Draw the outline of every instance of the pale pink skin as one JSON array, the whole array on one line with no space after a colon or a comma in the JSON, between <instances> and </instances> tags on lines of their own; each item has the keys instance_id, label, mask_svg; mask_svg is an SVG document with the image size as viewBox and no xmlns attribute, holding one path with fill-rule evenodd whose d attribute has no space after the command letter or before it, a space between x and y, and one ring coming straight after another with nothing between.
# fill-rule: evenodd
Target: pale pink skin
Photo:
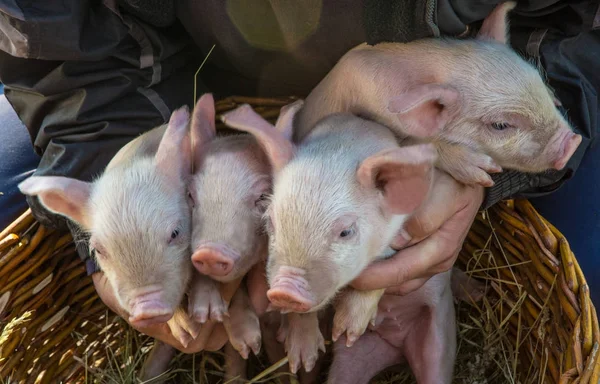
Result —
<instances>
[{"instance_id":1,"label":"pale pink skin","mask_svg":"<svg viewBox=\"0 0 600 384\"><path fill-rule=\"evenodd\" d=\"M188 187L189 194L193 202L192 217L192 253L191 260L198 273L205 278L193 285L190 295L193 303L190 307L190 312L196 320L202 323L208 320L222 321L228 313L227 309L228 305L217 294L220 283L231 283L243 278L250 269L259 262L266 259L267 245L266 235L262 229L262 215L266 206L265 197L271 187L270 166L268 160L253 137L249 135L240 135L216 137L214 102L211 98L202 103L198 103L195 113L198 123L192 127L192 133L194 164L194 173ZM231 341L240 344L235 339Z\"/></svg>"},{"instance_id":2,"label":"pale pink skin","mask_svg":"<svg viewBox=\"0 0 600 384\"><path fill-rule=\"evenodd\" d=\"M190 312L194 319L202 323L208 320L223 321L232 347L246 360L250 351L257 353L260 348L260 332L253 306L246 303L248 294L238 288L230 307L217 294L220 283L229 283L240 280L258 263L267 259L267 237L263 227L262 216L266 207L266 197L271 189L271 165L263 150L252 135L237 135L216 137L214 101L199 103L194 113L199 124L192 125L192 134L194 162L194 174L189 185L189 193L194 204L192 212L192 263L202 278L193 282L190 294L191 301ZM228 353L228 360L233 364L234 358ZM235 371L239 364L234 364L231 369Z\"/></svg>"},{"instance_id":3,"label":"pale pink skin","mask_svg":"<svg viewBox=\"0 0 600 384\"><path fill-rule=\"evenodd\" d=\"M397 145L390 131L378 125L347 115L324 118L300 146L295 158L277 175L271 204L269 210L270 257L267 270L270 286L268 297L275 307L286 311L306 313L294 315L306 318L304 322L316 324L315 313L323 308L369 264L389 251L388 247L410 213L426 198L431 176L425 163L411 172L410 163L391 163L388 168L377 168L383 160L392 162ZM377 303L383 291L361 292L346 289L336 304L333 334L334 340L347 331L352 344L362 334L376 313ZM301 361L307 371L311 368L322 344L320 333L304 329L295 341L295 359ZM384 178L390 177L384 194L367 182L377 175ZM410 154L406 159L417 159L419 152ZM387 199L397 197L397 203ZM397 209L396 204L408 204ZM345 230L351 233L341 238ZM433 155L428 165L433 165Z\"/></svg>"},{"instance_id":4,"label":"pale pink skin","mask_svg":"<svg viewBox=\"0 0 600 384\"><path fill-rule=\"evenodd\" d=\"M120 305L130 316L128 320L132 325L141 327L169 321L174 333L184 334L184 328L189 328L188 320L177 316L185 323L179 323L173 316L181 303L191 278L192 266L190 262L191 207L185 193L188 180L191 175L191 155L188 129L190 116L186 107L174 111L168 124L157 128L133 140L119 151L111 161L100 178L90 183L62 177L32 177L19 185L23 193L39 196L42 203L51 211L65 216L77 222L83 229L91 234L90 248L95 250L99 266L106 276ZM188 334L182 342L189 341Z\"/></svg>"},{"instance_id":5,"label":"pale pink skin","mask_svg":"<svg viewBox=\"0 0 600 384\"><path fill-rule=\"evenodd\" d=\"M456 332L454 307L450 285L450 271L432 277L427 283L417 290L405 296L384 295L379 303L377 325L363 334L351 348L346 347L344 337L335 343L333 361L329 372L328 383L367 384L378 373L388 367L406 361L409 365L417 383L451 383L456 351Z\"/></svg>"},{"instance_id":6,"label":"pale pink skin","mask_svg":"<svg viewBox=\"0 0 600 384\"><path fill-rule=\"evenodd\" d=\"M323 346L323 337L318 328L317 312L327 306L338 292L362 271L371 262L389 252L389 245L401 228L404 221L427 196L431 184L432 170L435 154L434 147L426 145L400 149L391 131L381 125L346 114L335 115L322 120L301 145L296 148L271 126L257 121L249 108L242 107L225 115L225 122L239 129L250 131L256 136L274 165L275 175L274 192L266 215L270 246L267 274L270 286L268 297L274 307L290 313L287 319L291 326L285 337L292 373L302 366L310 372ZM381 292L375 291L362 298L362 293L349 294L345 306L336 308L336 318L340 312L345 315L341 321L334 320L334 327L354 333L362 333L374 315ZM361 311L366 306L368 317L355 326L356 313Z\"/></svg>"},{"instance_id":7,"label":"pale pink skin","mask_svg":"<svg viewBox=\"0 0 600 384\"><path fill-rule=\"evenodd\" d=\"M90 248L96 250L96 260L111 286L120 305L129 315L128 321L134 326L141 327L167 322L174 337L185 347L199 334L200 324L193 321L181 305L192 275L193 267L189 260L191 227L191 201L185 197L186 187L191 175L191 152L188 128L190 117L186 107L174 111L168 124L150 131L127 144L113 158L100 178L90 183L62 177L32 177L19 185L23 193L38 196L47 209L72 219L91 235ZM141 372L142 379L148 379L163 372L174 353L174 348L158 341Z\"/></svg>"},{"instance_id":8,"label":"pale pink skin","mask_svg":"<svg viewBox=\"0 0 600 384\"><path fill-rule=\"evenodd\" d=\"M199 102L194 114L199 122L191 127L194 173L188 187L189 194L193 202L192 219L192 263L199 273L217 282L231 282L241 279L256 264L266 258L266 235L262 229L261 217L266 206L265 196L271 189L271 172L268 160L254 138L249 135L240 135L216 137L214 100L206 95L206 102Z\"/></svg>"},{"instance_id":9,"label":"pale pink skin","mask_svg":"<svg viewBox=\"0 0 600 384\"><path fill-rule=\"evenodd\" d=\"M286 356L286 349L291 346L298 347L302 347L308 345L302 341L308 336L310 339L312 333L318 331L313 327L304 330L311 332L307 335L302 333L303 327L295 327L300 331L291 336L288 335L289 325L288 316L284 316L277 312L268 312L259 317L262 346L270 364L274 364L278 362ZM274 372L274 374L283 374L279 379L284 383L292 383L286 373L292 372L297 374L298 382L302 384L316 383L321 371L322 359L317 359L313 357L312 363L308 372L301 368L302 360L294 360L290 361L289 367L283 366ZM246 374L247 362L231 344L227 344L225 348L225 376L226 380L236 377L240 377L241 381L249 379ZM325 317L319 321L320 329L320 334L329 334L330 330L328 326L331 316ZM294 358L297 354L291 353L290 357Z\"/></svg>"},{"instance_id":10,"label":"pale pink skin","mask_svg":"<svg viewBox=\"0 0 600 384\"><path fill-rule=\"evenodd\" d=\"M299 146L295 157L276 176L271 204L267 210L270 250L267 271L270 287L268 297L275 307L294 312L308 312L317 311L329 303L338 291L347 285L371 262L387 251L391 242L408 216L427 196L432 176L427 159L434 161L433 152L427 152L430 147L399 148L391 132L381 125L341 113L331 116L321 121L306 140ZM389 177L383 194L373 183L375 177ZM413 151L403 159L402 152ZM417 161L421 155L423 163Z\"/></svg>"},{"instance_id":11,"label":"pale pink skin","mask_svg":"<svg viewBox=\"0 0 600 384\"><path fill-rule=\"evenodd\" d=\"M210 143L193 177L190 189L195 204L192 216L192 262L198 271L220 282L228 282L244 276L253 265L266 258L267 235L262 230L262 215L266 207L265 197L271 190L270 164L253 137L249 135L218 137Z\"/></svg>"},{"instance_id":12,"label":"pale pink skin","mask_svg":"<svg viewBox=\"0 0 600 384\"><path fill-rule=\"evenodd\" d=\"M456 354L456 343L454 306L450 296L472 303L479 301L486 293L486 285L475 280L459 269L454 267L451 271L433 276L427 283L417 290L405 296L384 295L378 305L378 313L373 326L361 336L351 348L345 346L345 336L334 345L334 358L329 372L328 383L366 384L377 374L387 368L402 362L408 362L418 383L450 383L453 370L453 361Z\"/></svg>"},{"instance_id":13,"label":"pale pink skin","mask_svg":"<svg viewBox=\"0 0 600 384\"><path fill-rule=\"evenodd\" d=\"M515 3L500 4L486 19L476 39L423 39L407 43L383 43L372 46L363 44L349 51L306 98L304 107L298 116L294 133L295 140L301 141L321 118L335 112L350 112L379 122L390 128L400 137L410 137L418 141L434 141L439 151L438 166L463 183L489 186L493 184L490 174L507 168L525 172L541 172L563 168L581 142L581 136L575 133L554 105L560 104L546 86L535 68L517 55L507 44L508 26L505 17ZM493 127L495 123L509 124L502 131ZM430 139L424 137L431 136L431 127L440 131Z\"/></svg>"},{"instance_id":14,"label":"pale pink skin","mask_svg":"<svg viewBox=\"0 0 600 384\"><path fill-rule=\"evenodd\" d=\"M258 316L249 298L246 287L242 285L233 296L229 310L230 316L224 319L224 326L230 338L231 345L244 359L248 359L251 351L257 356L261 349L261 334L259 320Z\"/></svg>"}]
</instances>

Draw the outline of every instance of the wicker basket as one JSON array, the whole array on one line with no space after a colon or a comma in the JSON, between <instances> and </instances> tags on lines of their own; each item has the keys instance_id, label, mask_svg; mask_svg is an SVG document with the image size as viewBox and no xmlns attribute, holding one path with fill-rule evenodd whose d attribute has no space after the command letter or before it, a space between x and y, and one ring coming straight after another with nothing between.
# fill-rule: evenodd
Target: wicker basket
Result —
<instances>
[{"instance_id":1,"label":"wicker basket","mask_svg":"<svg viewBox=\"0 0 600 384\"><path fill-rule=\"evenodd\" d=\"M489 283L488 295L482 302L473 304L473 309L480 319L516 356L514 366L505 368L520 377L529 378L531 382L597 384L600 376L600 335L596 310L591 302L585 278L565 238L526 201L511 201L498 204L488 211L478 215L460 254L458 264L469 273ZM84 362L93 361L95 367L100 368L107 364L104 353L106 344L118 351L127 327L108 311L96 294L91 279L86 276L84 265L77 256L70 235L43 228L27 211L0 235L0 378L27 383L84 382L86 373ZM277 118L280 107L291 102L295 98L265 99L234 97L217 102L217 114L232 109L242 103L249 103L262 115L272 122Z\"/></svg>"}]
</instances>

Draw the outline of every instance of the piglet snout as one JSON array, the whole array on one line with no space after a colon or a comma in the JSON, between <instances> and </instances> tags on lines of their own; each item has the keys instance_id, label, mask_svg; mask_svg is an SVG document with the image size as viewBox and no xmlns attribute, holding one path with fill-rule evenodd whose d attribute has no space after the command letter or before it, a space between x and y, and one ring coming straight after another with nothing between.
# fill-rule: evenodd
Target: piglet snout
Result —
<instances>
[{"instance_id":1,"label":"piglet snout","mask_svg":"<svg viewBox=\"0 0 600 384\"><path fill-rule=\"evenodd\" d=\"M133 299L131 305L132 309L129 319L130 325L141 327L159 323L164 323L171 319L173 315L173 309L162 300L162 294L160 290L157 290L140 295Z\"/></svg>"},{"instance_id":2,"label":"piglet snout","mask_svg":"<svg viewBox=\"0 0 600 384\"><path fill-rule=\"evenodd\" d=\"M561 129L551 141L551 145L554 149L553 153L554 157L553 167L557 170L562 170L565 166L578 147L582 140L581 135L574 133L567 129Z\"/></svg>"},{"instance_id":3,"label":"piglet snout","mask_svg":"<svg viewBox=\"0 0 600 384\"><path fill-rule=\"evenodd\" d=\"M237 259L239 259L239 254L222 244L214 243L205 243L198 246L192 257L192 261L196 269L202 274L210 276L227 276L232 270Z\"/></svg>"},{"instance_id":4,"label":"piglet snout","mask_svg":"<svg viewBox=\"0 0 600 384\"><path fill-rule=\"evenodd\" d=\"M267 292L267 297L274 306L284 310L295 312L307 312L316 305L314 297L310 291L309 285L307 281L304 277L305 272L301 269L292 267L281 267L271 283L271 287Z\"/></svg>"}]
</instances>

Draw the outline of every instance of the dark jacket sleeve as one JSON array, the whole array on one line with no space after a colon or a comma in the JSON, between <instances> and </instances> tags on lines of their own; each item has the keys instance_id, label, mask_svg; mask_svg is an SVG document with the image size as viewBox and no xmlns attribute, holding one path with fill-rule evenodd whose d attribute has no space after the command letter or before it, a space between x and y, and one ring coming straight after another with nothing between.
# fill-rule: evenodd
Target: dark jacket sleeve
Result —
<instances>
[{"instance_id":1,"label":"dark jacket sleeve","mask_svg":"<svg viewBox=\"0 0 600 384\"><path fill-rule=\"evenodd\" d=\"M0 27L4 32L0 41L0 80L4 85L7 98L29 131L34 149L42 158L34 175L62 175L88 181L98 176L120 148L140 134L168 121L172 110L186 104L190 106L193 102L194 73L198 66L199 59L182 27L175 22L161 29L151 26L134 15L124 13L110 1L69 0L58 2L36 2L14 1L7 5L0 5ZM84 235L74 224L43 209L36 198L27 198L33 215L46 226L64 229L69 228L77 239ZM86 243L78 241L80 255L85 259L89 256ZM164 19L157 21L169 24Z\"/></svg>"}]
</instances>

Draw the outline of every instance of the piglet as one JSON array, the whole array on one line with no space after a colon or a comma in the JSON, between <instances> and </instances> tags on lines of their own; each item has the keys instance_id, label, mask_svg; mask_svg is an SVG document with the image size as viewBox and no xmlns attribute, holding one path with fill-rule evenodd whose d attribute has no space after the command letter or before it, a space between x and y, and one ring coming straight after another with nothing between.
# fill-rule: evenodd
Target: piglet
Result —
<instances>
[{"instance_id":1,"label":"piglet","mask_svg":"<svg viewBox=\"0 0 600 384\"><path fill-rule=\"evenodd\" d=\"M317 358L319 350L324 350L323 337L318 328L317 312L336 299L333 334L335 339L347 331L351 343L355 341L375 319L378 302L384 290L361 292L346 287L372 261L395 253L389 246L409 215L418 208L427 196L432 182L433 166L436 156L434 146L427 144L400 148L391 131L382 125L347 114L335 114L322 119L300 145L296 147L281 134L266 122L260 120L248 105L224 115L224 120L228 125L253 133L263 145L273 164L275 176L273 194L265 216L270 240L267 274L270 287L268 297L274 307L290 312L290 326L286 341L290 363L295 369L301 362L308 372ZM451 345L438 346L451 349Z\"/></svg>"},{"instance_id":2,"label":"piglet","mask_svg":"<svg viewBox=\"0 0 600 384\"><path fill-rule=\"evenodd\" d=\"M582 137L572 131L571 127L554 105L559 103L544 82L535 67L522 58L507 45L508 37L507 13L515 6L516 2L506 2L497 6L485 20L476 37L465 40L429 38L406 43L381 43L374 46L362 44L349 51L306 98L304 107L298 116L294 133L296 142L300 142L324 116L337 112L349 112L379 122L393 130L400 137L410 137L418 142L429 141L434 143L439 154L437 165L458 180L468 184L494 185L489 173L498 172L504 168L527 172L540 172L563 169L581 142Z\"/></svg>"},{"instance_id":3,"label":"piglet","mask_svg":"<svg viewBox=\"0 0 600 384\"><path fill-rule=\"evenodd\" d=\"M190 305L195 309L191 313L194 319L202 323L208 319L223 321L228 334L231 345L226 348L228 370L227 375L233 377L243 370L244 363L238 360L231 347L247 360L250 351L257 355L261 348L261 337L260 320L251 301L260 301L260 297L251 300L250 294L262 294L256 290L250 291L242 282L229 305L219 294L219 284L237 284L252 270L257 274L263 273L268 249L268 239L263 227L262 216L266 208L272 184L272 166L260 143L250 134L216 135L214 102L211 95L207 93L199 101L194 113L191 135L192 140L194 172L188 191L194 203L192 215L192 262L203 278L195 282L198 286L190 296ZM283 131L291 130L291 121L288 117L302 105L296 103L284 108L275 126ZM266 289L262 293L266 298Z\"/></svg>"},{"instance_id":4,"label":"piglet","mask_svg":"<svg viewBox=\"0 0 600 384\"><path fill-rule=\"evenodd\" d=\"M19 185L20 190L27 195L36 195L47 209L75 221L85 231L90 233L89 247L95 252L97 262L112 287L119 304L128 314L130 324L139 327L168 322L174 336L185 346L197 335L199 329L179 307L190 282L193 268L190 262L191 208L185 192L191 173L191 153L188 134L189 114L186 106L173 112L168 124L156 128L131 141L115 155L101 176L92 182L57 176L30 177Z\"/></svg>"}]
</instances>

